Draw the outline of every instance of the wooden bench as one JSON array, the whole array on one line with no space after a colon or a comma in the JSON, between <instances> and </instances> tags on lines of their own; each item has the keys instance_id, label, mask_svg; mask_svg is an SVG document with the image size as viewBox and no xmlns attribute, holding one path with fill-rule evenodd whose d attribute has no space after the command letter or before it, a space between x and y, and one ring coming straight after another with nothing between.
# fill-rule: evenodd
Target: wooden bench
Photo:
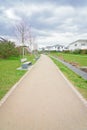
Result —
<instances>
[{"instance_id":1,"label":"wooden bench","mask_svg":"<svg viewBox=\"0 0 87 130\"><path fill-rule=\"evenodd\" d=\"M28 69L28 67L32 65L32 62L31 61L27 61L27 58L23 58L22 60L21 58L22 65L22 69Z\"/></svg>"},{"instance_id":2,"label":"wooden bench","mask_svg":"<svg viewBox=\"0 0 87 130\"><path fill-rule=\"evenodd\" d=\"M22 59L21 60L22 63L27 61L27 58L24 58Z\"/></svg>"}]
</instances>

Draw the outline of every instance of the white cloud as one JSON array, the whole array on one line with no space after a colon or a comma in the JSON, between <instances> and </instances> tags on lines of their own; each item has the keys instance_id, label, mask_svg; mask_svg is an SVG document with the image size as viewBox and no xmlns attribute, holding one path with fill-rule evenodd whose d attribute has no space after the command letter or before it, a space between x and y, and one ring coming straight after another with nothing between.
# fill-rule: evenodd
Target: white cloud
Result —
<instances>
[{"instance_id":1,"label":"white cloud","mask_svg":"<svg viewBox=\"0 0 87 130\"><path fill-rule=\"evenodd\" d=\"M30 20L32 25L34 25L33 29L32 30L37 36L38 42L40 45L42 44L46 45L48 43L52 44L58 41L62 43L68 43L71 41L75 40L79 38L86 38L87 36L87 30L86 32L87 24L87 8L86 6L81 7L81 6L76 8L76 7L69 5L63 6L65 5L56 5L51 3L47 3L45 2L44 4L40 3L32 3L34 4L28 3L24 3L20 2L16 4L15 4L10 8L5 8L4 6L0 8L0 9L3 13L0 15L0 19L6 23L6 21L8 21L7 24L12 21L12 22L21 20L22 16L23 18L25 17L29 20Z\"/></svg>"},{"instance_id":2,"label":"white cloud","mask_svg":"<svg viewBox=\"0 0 87 130\"><path fill-rule=\"evenodd\" d=\"M11 8L6 10L5 9L4 13L8 19L15 20L20 20L20 17L16 15L14 10Z\"/></svg>"},{"instance_id":3,"label":"white cloud","mask_svg":"<svg viewBox=\"0 0 87 130\"><path fill-rule=\"evenodd\" d=\"M26 16L30 16L34 14L35 13L39 13L45 11L43 10L48 10L51 8L49 6L51 5L41 4L31 4L27 3L29 4L25 3L26 4L22 3L20 3L16 5L13 7L14 10L20 13L22 13L26 15Z\"/></svg>"},{"instance_id":4,"label":"white cloud","mask_svg":"<svg viewBox=\"0 0 87 130\"><path fill-rule=\"evenodd\" d=\"M54 13L55 15L61 17L59 18L63 17L64 18L68 16L69 18L70 16L75 14L75 8L71 6L55 6Z\"/></svg>"}]
</instances>

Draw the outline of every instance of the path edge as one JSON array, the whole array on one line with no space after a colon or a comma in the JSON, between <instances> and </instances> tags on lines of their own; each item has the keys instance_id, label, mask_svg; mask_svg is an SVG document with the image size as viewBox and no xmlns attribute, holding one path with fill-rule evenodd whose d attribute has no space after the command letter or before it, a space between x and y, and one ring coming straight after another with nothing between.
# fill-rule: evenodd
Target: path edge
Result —
<instances>
[{"instance_id":1,"label":"path edge","mask_svg":"<svg viewBox=\"0 0 87 130\"><path fill-rule=\"evenodd\" d=\"M82 95L76 88L67 78L59 68L56 64L55 64L59 72L67 83L67 85L68 83L70 87L77 96L86 107L87 107L87 101ZM50 60L54 61L52 59ZM54 63L55 62L53 62L53 63Z\"/></svg>"},{"instance_id":2,"label":"path edge","mask_svg":"<svg viewBox=\"0 0 87 130\"><path fill-rule=\"evenodd\" d=\"M0 101L0 107L3 105L12 93L18 86L23 80L30 72L35 66L40 59L40 57L37 62L36 60L36 63L30 67L26 73L18 80L19 81L15 83L5 95ZM20 70L19 69L19 71L20 71Z\"/></svg>"}]
</instances>

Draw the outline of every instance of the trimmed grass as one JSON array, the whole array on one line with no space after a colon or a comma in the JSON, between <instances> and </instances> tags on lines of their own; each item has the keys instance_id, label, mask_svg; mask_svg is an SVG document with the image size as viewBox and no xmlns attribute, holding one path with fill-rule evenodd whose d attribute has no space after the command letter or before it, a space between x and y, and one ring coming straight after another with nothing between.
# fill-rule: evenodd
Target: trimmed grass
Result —
<instances>
[{"instance_id":1,"label":"trimmed grass","mask_svg":"<svg viewBox=\"0 0 87 130\"><path fill-rule=\"evenodd\" d=\"M72 83L78 90L83 96L86 100L87 98L87 80L82 79L81 77L77 75L72 71L64 65L55 59L53 58L51 58L53 61L59 68L64 74Z\"/></svg>"},{"instance_id":2,"label":"trimmed grass","mask_svg":"<svg viewBox=\"0 0 87 130\"><path fill-rule=\"evenodd\" d=\"M55 52L55 53L52 54L55 55L59 57L64 59L66 61L71 62L78 63L80 67L83 66L87 66L87 55L86 54L84 55L77 54L79 55L75 54L68 54Z\"/></svg>"},{"instance_id":3,"label":"trimmed grass","mask_svg":"<svg viewBox=\"0 0 87 130\"><path fill-rule=\"evenodd\" d=\"M14 58L12 57L6 60L2 59L4 60L0 59L0 99L4 96L15 83L26 73L26 70L16 70L17 68L21 66L20 59L21 58ZM31 60L33 64L35 63L34 56L35 55L28 55L27 58L30 62Z\"/></svg>"}]
</instances>

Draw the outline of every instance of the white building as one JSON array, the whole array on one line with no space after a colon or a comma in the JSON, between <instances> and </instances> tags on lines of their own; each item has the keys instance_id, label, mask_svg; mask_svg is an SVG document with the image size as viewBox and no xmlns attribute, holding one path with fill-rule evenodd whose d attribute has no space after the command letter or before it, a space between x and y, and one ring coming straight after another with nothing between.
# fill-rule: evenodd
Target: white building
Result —
<instances>
[{"instance_id":1,"label":"white building","mask_svg":"<svg viewBox=\"0 0 87 130\"><path fill-rule=\"evenodd\" d=\"M45 49L45 51L63 51L64 47L64 46L58 44L56 45L50 46L46 46Z\"/></svg>"},{"instance_id":2,"label":"white building","mask_svg":"<svg viewBox=\"0 0 87 130\"><path fill-rule=\"evenodd\" d=\"M74 42L72 42L72 43L68 45L68 50L73 50L71 51L75 50L79 50L77 49L83 50L87 49L87 40L78 40Z\"/></svg>"}]
</instances>

